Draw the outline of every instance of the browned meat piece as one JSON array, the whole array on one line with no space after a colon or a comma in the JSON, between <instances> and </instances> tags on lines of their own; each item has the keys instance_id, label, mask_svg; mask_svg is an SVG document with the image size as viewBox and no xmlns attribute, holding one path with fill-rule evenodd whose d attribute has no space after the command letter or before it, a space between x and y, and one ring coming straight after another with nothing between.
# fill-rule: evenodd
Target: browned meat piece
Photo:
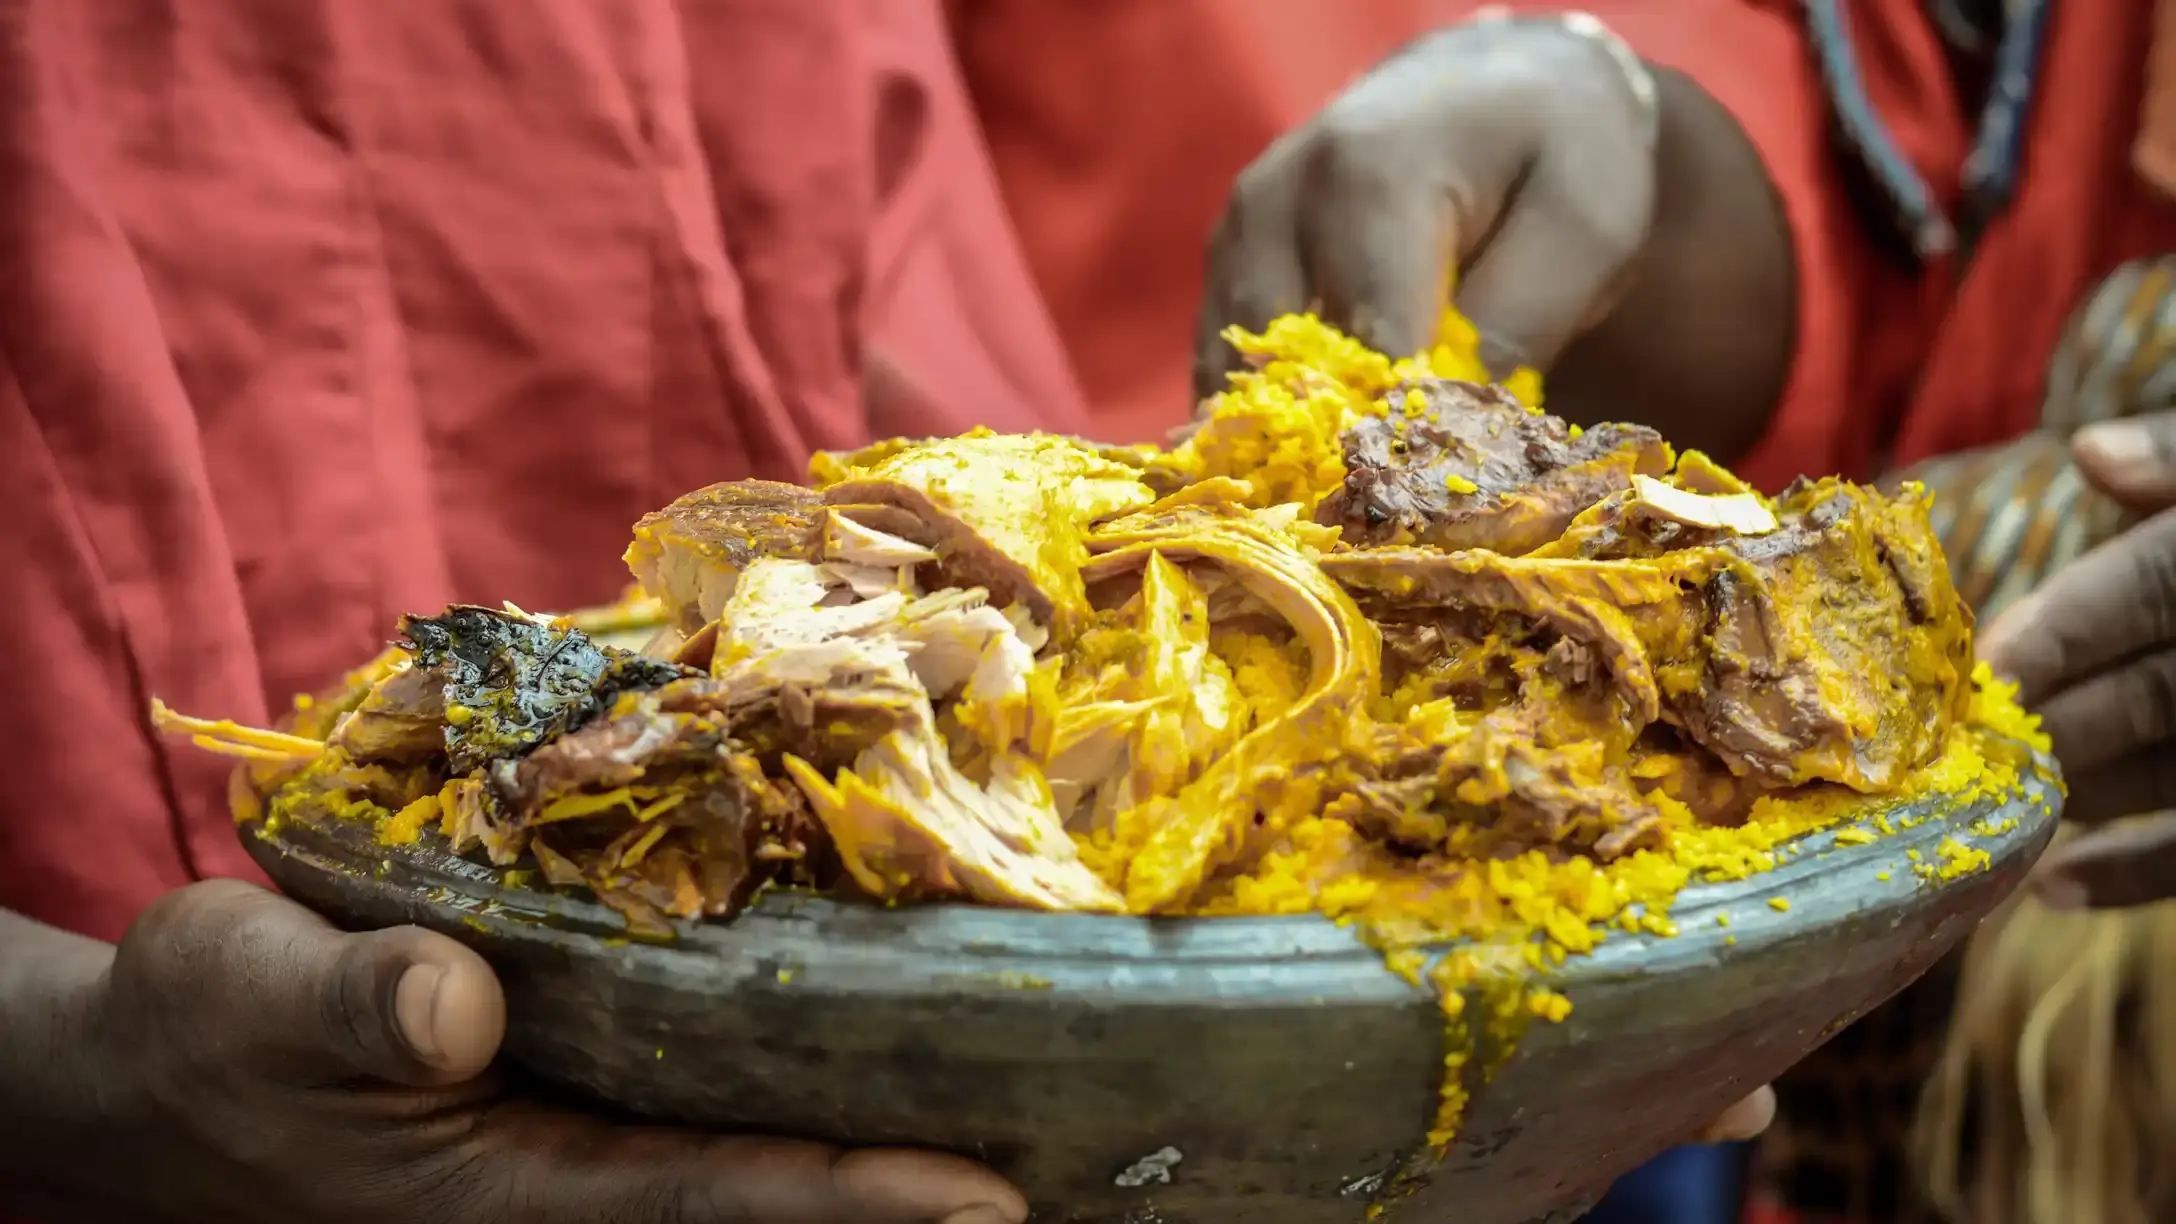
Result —
<instances>
[{"instance_id":1,"label":"browned meat piece","mask_svg":"<svg viewBox=\"0 0 2176 1224\"><path fill-rule=\"evenodd\" d=\"M360 703L337 724L328 742L358 761L418 764L445 755L445 675L431 669L409 666L392 672L374 684Z\"/></svg>"},{"instance_id":2,"label":"browned meat piece","mask_svg":"<svg viewBox=\"0 0 2176 1224\"><path fill-rule=\"evenodd\" d=\"M1446 609L1476 621L1470 642L1501 629L1515 638L1568 639L1584 647L1621 697L1627 725L1636 730L1665 717L1740 776L1771 787L1826 780L1866 791L1885 790L1940 753L1950 726L1964 711L1972 662L1965 616L1918 496L1891 498L1840 481L1801 484L1775 506L1780 529L1638 560L1609 562L1404 549L1363 550L1325 556L1321 566L1376 616L1413 619L1418 611Z\"/></svg>"},{"instance_id":3,"label":"browned meat piece","mask_svg":"<svg viewBox=\"0 0 2176 1224\"><path fill-rule=\"evenodd\" d=\"M1519 556L1558 538L1578 513L1630 485L1635 474L1659 476L1671 467L1672 451L1653 430L1631 425L1600 425L1575 437L1562 419L1531 412L1500 388L1442 380L1425 380L1394 389L1384 398L1389 411L1354 424L1344 435L1346 482L1318 506L1317 521L1340 527L1347 544L1366 546L1417 544L1447 550L1482 548Z\"/></svg>"},{"instance_id":4,"label":"browned meat piece","mask_svg":"<svg viewBox=\"0 0 2176 1224\"><path fill-rule=\"evenodd\" d=\"M691 717L664 709L656 698L640 702L635 709L595 721L581 729L548 742L521 759L498 762L489 773L492 790L515 824L532 824L544 819L543 808L552 799L586 790L609 791L649 777L655 780L685 769L714 766L728 752L724 719Z\"/></svg>"},{"instance_id":5,"label":"browned meat piece","mask_svg":"<svg viewBox=\"0 0 2176 1224\"><path fill-rule=\"evenodd\" d=\"M669 624L691 637L716 617L731 594L741 570L759 556L813 559L820 543L821 496L808 489L782 483L748 480L713 485L683 496L638 521L625 561L638 582L664 605Z\"/></svg>"},{"instance_id":6,"label":"browned meat piece","mask_svg":"<svg viewBox=\"0 0 2176 1224\"><path fill-rule=\"evenodd\" d=\"M1741 775L1785 783L1822 779L1869 791L1889 788L1940 752L1951 724L1965 712L1972 661L1968 621L1936 544L1924 502L1917 497L1891 498L1830 479L1796 486L1777 505L1783 528L1770 535L1734 540L1723 549L1741 562L1717 573L1707 589L1714 612L1700 684L1674 704L1687 732Z\"/></svg>"},{"instance_id":7,"label":"browned meat piece","mask_svg":"<svg viewBox=\"0 0 2176 1224\"><path fill-rule=\"evenodd\" d=\"M1385 548L1333 554L1320 558L1322 570L1349 590L1372 615L1393 615L1416 608L1444 608L1511 617L1555 637L1570 638L1596 653L1600 668L1615 684L1637 726L1653 721L1663 708L1655 662L1681 657L1695 648L1706 614L1696 586L1725 562L1719 553L1687 553L1649 564L1603 563L1504 556L1485 551L1446 553L1410 548Z\"/></svg>"},{"instance_id":8,"label":"browned meat piece","mask_svg":"<svg viewBox=\"0 0 2176 1224\"><path fill-rule=\"evenodd\" d=\"M456 818L502 862L527 847L552 883L585 885L642 931L663 929L666 919L730 915L766 880L794 878L822 847L821 833L798 793L767 781L762 768L728 732L726 715L705 701L719 686L703 678L639 695L614 713L546 743L522 759L495 763L484 786L455 795Z\"/></svg>"}]
</instances>

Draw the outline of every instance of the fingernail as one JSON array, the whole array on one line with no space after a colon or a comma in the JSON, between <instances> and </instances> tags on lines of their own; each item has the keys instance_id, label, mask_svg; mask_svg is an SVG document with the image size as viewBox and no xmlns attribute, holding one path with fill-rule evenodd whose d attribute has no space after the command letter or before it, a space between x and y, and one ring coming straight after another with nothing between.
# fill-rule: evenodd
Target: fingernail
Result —
<instances>
[{"instance_id":1,"label":"fingernail","mask_svg":"<svg viewBox=\"0 0 2176 1224\"><path fill-rule=\"evenodd\" d=\"M965 1208L945 1217L941 1224L1022 1224L1023 1217L1004 1211L994 1205L980 1204Z\"/></svg>"},{"instance_id":2,"label":"fingernail","mask_svg":"<svg viewBox=\"0 0 2176 1224\"><path fill-rule=\"evenodd\" d=\"M2102 465L2127 473L2156 464L2160 461L2159 449L2152 432L2140 423L2133 421L2113 421L2089 426L2079 432L2076 442L2079 447L2089 450Z\"/></svg>"},{"instance_id":3,"label":"fingernail","mask_svg":"<svg viewBox=\"0 0 2176 1224\"><path fill-rule=\"evenodd\" d=\"M444 1052L435 1021L437 1002L445 971L437 965L417 964L404 971L395 987L394 1011L401 1037L415 1056L425 1062L435 1064L443 1062Z\"/></svg>"},{"instance_id":4,"label":"fingernail","mask_svg":"<svg viewBox=\"0 0 2176 1224\"><path fill-rule=\"evenodd\" d=\"M2061 911L2086 909L2089 899L2088 891L2081 882L2058 869L2033 879L2031 885L2034 897L2046 908Z\"/></svg>"}]
</instances>

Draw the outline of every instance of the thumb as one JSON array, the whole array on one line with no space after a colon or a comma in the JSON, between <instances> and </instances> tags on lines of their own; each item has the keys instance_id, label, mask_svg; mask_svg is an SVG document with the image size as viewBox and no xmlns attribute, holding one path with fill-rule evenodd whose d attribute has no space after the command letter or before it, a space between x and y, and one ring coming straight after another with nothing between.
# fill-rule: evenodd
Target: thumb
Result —
<instances>
[{"instance_id":1,"label":"thumb","mask_svg":"<svg viewBox=\"0 0 2176 1224\"><path fill-rule=\"evenodd\" d=\"M504 1030L504 999L495 975L479 955L445 937L411 926L360 934L343 933L306 908L251 885L219 880L182 890L178 928L168 940L180 965L202 966L201 980L186 986L210 1032L242 1036L290 1073L323 1078L365 1077L417 1088L459 1082L477 1076L495 1056Z\"/></svg>"},{"instance_id":2,"label":"thumb","mask_svg":"<svg viewBox=\"0 0 2176 1224\"><path fill-rule=\"evenodd\" d=\"M2139 418L2105 422L2082 429L2074 440L2073 453L2081 471L2095 487L2133 511L2149 514L2176 504L2176 413L2162 412Z\"/></svg>"}]
</instances>

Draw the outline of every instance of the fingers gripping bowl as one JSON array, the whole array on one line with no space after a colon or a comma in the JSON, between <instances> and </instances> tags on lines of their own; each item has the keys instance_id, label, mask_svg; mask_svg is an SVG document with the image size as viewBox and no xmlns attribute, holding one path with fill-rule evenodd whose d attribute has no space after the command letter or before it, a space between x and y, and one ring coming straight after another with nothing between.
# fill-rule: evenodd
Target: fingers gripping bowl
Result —
<instances>
[{"instance_id":1,"label":"fingers gripping bowl","mask_svg":"<svg viewBox=\"0 0 2176 1224\"><path fill-rule=\"evenodd\" d=\"M659 625L639 652L602 645L576 622L471 607L403 619L399 645L274 733L157 713L165 725L247 759L235 792L247 840L283 888L351 925L418 921L474 943L503 970L511 997L510 1055L537 1073L636 1113L692 1123L956 1147L996 1162L1055 1220L1355 1220L1373 1207L1512 1224L1566 1208L1701 1123L1925 968L2011 888L2049 833L2058 786L2032 724L1972 663L1970 629L1915 490L1893 498L1837 481L1805 482L1772 502L1638 426L1571 427L1480 383L1457 346L1392 364L1304 317L1241 340L1256 359L1190 438L1166 451L981 434L819 457L808 488L749 481L697 491L640 523L628 557Z\"/></svg>"}]
</instances>

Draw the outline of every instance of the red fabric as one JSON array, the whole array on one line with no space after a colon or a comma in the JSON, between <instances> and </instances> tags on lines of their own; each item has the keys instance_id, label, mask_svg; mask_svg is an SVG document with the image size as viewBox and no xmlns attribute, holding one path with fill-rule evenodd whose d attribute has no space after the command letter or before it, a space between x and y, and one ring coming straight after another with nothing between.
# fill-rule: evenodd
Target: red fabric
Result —
<instances>
[{"instance_id":1,"label":"red fabric","mask_svg":"<svg viewBox=\"0 0 2176 1224\"><path fill-rule=\"evenodd\" d=\"M617 558L632 520L689 487L747 475L796 477L810 448L856 444L900 404L943 404L953 424L1081 429L1082 407L1002 215L932 0L378 0L0 0L0 482L9 528L0 534L0 670L9 767L0 773L0 903L92 935L115 937L144 901L197 875L250 873L223 805L220 763L148 734L144 707L154 693L184 710L252 719L378 650L399 611L467 598L557 609L610 597L626 580ZM893 373L878 404L862 402L863 336L874 327ZM903 303L944 310L902 321Z\"/></svg>"},{"instance_id":2,"label":"red fabric","mask_svg":"<svg viewBox=\"0 0 2176 1224\"><path fill-rule=\"evenodd\" d=\"M2125 160L2138 111L2150 0L2051 6L2040 95L2030 124L2027 183L2011 212L1988 232L1962 284L1951 266L1914 271L1876 252L1869 228L1846 194L1797 0L1592 0L1580 6L1603 16L1650 59L1688 72L1733 112L1762 152L1788 213L1799 266L1798 346L1785 397L1762 444L1739 465L1771 488L1804 471L1871 475L1877 466L2003 438L2028 427L2037 409L2046 356L2069 310L2099 278L2125 259L2176 248L2176 211L2141 185ZM1043 0L952 0L961 52L1023 240L1091 401L1100 434L1121 440L1151 439L1186 416L1192 323L1202 281L1201 245L1239 169L1399 42L1478 7L1469 1L1115 0L1099 4L1053 4ZM1919 0L1855 0L1848 11L1869 93L1899 142L1945 202L1953 203L1970 128Z\"/></svg>"},{"instance_id":3,"label":"red fabric","mask_svg":"<svg viewBox=\"0 0 2176 1224\"><path fill-rule=\"evenodd\" d=\"M1159 441L1191 411L1192 342L1204 275L1204 245L1237 173L1281 132L1301 123L1354 77L1413 36L1456 19L1474 5L1438 0L1124 0L951 0L959 51L1021 239L1092 406L1098 437L1113 441Z\"/></svg>"}]
</instances>

